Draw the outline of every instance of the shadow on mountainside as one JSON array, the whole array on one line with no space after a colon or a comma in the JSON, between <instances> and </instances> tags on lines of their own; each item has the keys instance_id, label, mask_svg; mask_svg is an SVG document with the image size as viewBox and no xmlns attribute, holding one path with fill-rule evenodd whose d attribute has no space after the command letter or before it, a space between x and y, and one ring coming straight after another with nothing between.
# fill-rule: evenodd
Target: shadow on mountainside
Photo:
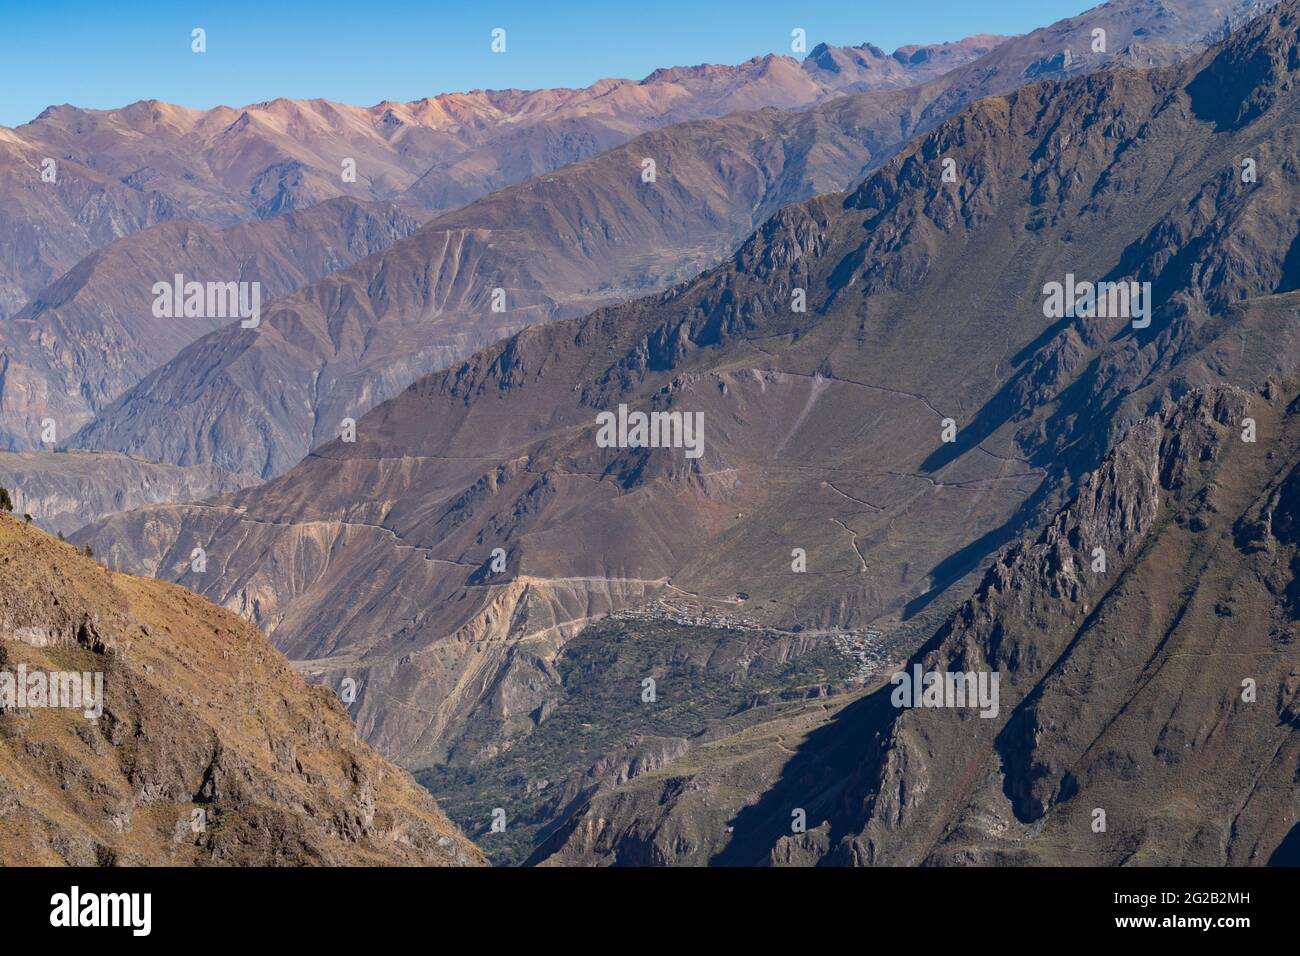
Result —
<instances>
[{"instance_id":1,"label":"shadow on mountainside","mask_svg":"<svg viewBox=\"0 0 1300 956\"><path fill-rule=\"evenodd\" d=\"M863 809L846 787L846 783L857 776L865 760L873 761L880 744L880 732L887 727L893 709L888 698L893 688L888 684L845 707L831 720L808 734L785 764L776 783L754 803L741 809L730 822L732 836L727 845L709 860L710 866L758 866L770 864L772 850L780 839L791 835L792 811L799 807L806 811L809 832L828 822L828 847L833 848L845 836L856 832L863 820Z\"/></svg>"},{"instance_id":2,"label":"shadow on mountainside","mask_svg":"<svg viewBox=\"0 0 1300 956\"><path fill-rule=\"evenodd\" d=\"M930 570L927 575L931 583L930 589L905 604L901 613L901 621L909 621L941 596L953 585L980 566L986 559L1033 525L1033 520L1047 500L1055 484L1053 475L1047 474L1037 488L1005 522L949 555Z\"/></svg>"},{"instance_id":3,"label":"shadow on mountainside","mask_svg":"<svg viewBox=\"0 0 1300 956\"><path fill-rule=\"evenodd\" d=\"M1271 867L1300 867L1300 824L1295 824L1269 858L1267 865Z\"/></svg>"},{"instance_id":4,"label":"shadow on mountainside","mask_svg":"<svg viewBox=\"0 0 1300 956\"><path fill-rule=\"evenodd\" d=\"M819 865L835 865L843 839L859 833L866 824L877 789L885 742L899 710L890 701L895 686L887 682L842 709L835 717L808 734L782 769L780 777L756 802L740 810L730 821L733 835L727 845L709 860L710 866L750 866L771 864L773 850L781 838L798 836L791 831L792 810L805 809L809 835L826 824L825 847L809 849ZM939 647L943 639L941 627L897 669L905 672Z\"/></svg>"}]
</instances>

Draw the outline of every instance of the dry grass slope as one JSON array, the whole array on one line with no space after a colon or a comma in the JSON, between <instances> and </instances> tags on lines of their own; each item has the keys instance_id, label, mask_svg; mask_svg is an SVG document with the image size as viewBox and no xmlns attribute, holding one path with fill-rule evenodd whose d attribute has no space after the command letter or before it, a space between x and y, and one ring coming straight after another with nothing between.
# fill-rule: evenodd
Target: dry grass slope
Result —
<instances>
[{"instance_id":1,"label":"dry grass slope","mask_svg":"<svg viewBox=\"0 0 1300 956\"><path fill-rule=\"evenodd\" d=\"M0 516L0 670L103 672L105 703L102 718L88 721L79 710L14 708L0 712L0 865L311 865L478 865L483 858L406 773L382 759L359 740L350 719L331 691L306 684L258 630L181 587L110 572L72 547L8 516ZM195 833L194 810L203 810L207 825Z\"/></svg>"}]
</instances>

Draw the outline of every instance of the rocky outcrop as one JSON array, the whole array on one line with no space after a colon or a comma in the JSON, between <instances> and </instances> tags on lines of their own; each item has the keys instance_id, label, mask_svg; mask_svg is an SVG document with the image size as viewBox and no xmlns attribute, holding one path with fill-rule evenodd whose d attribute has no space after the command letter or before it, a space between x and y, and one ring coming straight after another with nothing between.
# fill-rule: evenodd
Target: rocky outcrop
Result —
<instances>
[{"instance_id":1,"label":"rocky outcrop","mask_svg":"<svg viewBox=\"0 0 1300 956\"><path fill-rule=\"evenodd\" d=\"M305 684L257 630L179 587L111 573L69 546L9 517L0 516L0 671L10 676L74 672L103 681L93 707L40 706L10 697L0 707L0 861L5 865L477 865L483 858L407 775L360 742L343 706L332 692Z\"/></svg>"},{"instance_id":2,"label":"rocky outcrop","mask_svg":"<svg viewBox=\"0 0 1300 956\"><path fill-rule=\"evenodd\" d=\"M1285 836L1297 797L1287 781L1300 750L1296 729L1281 721L1294 664L1288 610L1265 590L1286 590L1276 576L1277 554L1253 559L1233 544L1234 531L1283 498L1296 447L1295 418L1276 389L1266 397L1222 388L1194 392L1161 416L1140 422L1080 488L1076 499L1033 544L1011 549L991 570L977 595L939 632L919 663L929 671L988 669L1001 674L1001 718L986 720L949 710L899 712L880 732L880 749L838 796L838 812L866 811L860 832L830 850L829 859L860 863L1264 863ZM1246 417L1268 430L1271 451L1241 440ZM1094 547L1105 549L1107 566L1098 571Z\"/></svg>"}]
</instances>

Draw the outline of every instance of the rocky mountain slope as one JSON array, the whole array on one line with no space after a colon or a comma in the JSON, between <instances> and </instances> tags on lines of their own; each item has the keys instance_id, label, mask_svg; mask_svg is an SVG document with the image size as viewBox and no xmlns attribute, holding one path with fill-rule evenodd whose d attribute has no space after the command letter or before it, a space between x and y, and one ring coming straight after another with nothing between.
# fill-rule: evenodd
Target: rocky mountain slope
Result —
<instances>
[{"instance_id":1,"label":"rocky mountain slope","mask_svg":"<svg viewBox=\"0 0 1300 956\"><path fill-rule=\"evenodd\" d=\"M258 630L179 587L109 572L68 545L9 517L0 516L0 672L27 675L73 672L102 675L102 712L88 720L83 710L6 704L0 710L0 864L14 865L471 865L483 857L448 821L424 790L358 740L347 713L332 691L306 685Z\"/></svg>"},{"instance_id":2,"label":"rocky mountain slope","mask_svg":"<svg viewBox=\"0 0 1300 956\"><path fill-rule=\"evenodd\" d=\"M498 193L436 219L393 249L324 278L268 309L256 331L230 325L193 343L102 410L70 443L78 447L111 450L185 464L207 463L263 477L284 472L318 443L336 435L343 419L355 418L415 380L527 325L572 316L685 279L727 255L737 240L786 202L843 185L872 157L869 147L855 138L853 114L841 113L833 125L814 115L768 111L660 130L612 152ZM641 182L641 160L649 152L661 169L655 184ZM493 310L496 289L501 290L501 311Z\"/></svg>"},{"instance_id":3,"label":"rocky mountain slope","mask_svg":"<svg viewBox=\"0 0 1300 956\"><path fill-rule=\"evenodd\" d=\"M1298 454L1297 397L1300 390L1300 305L1286 264L1295 220L1275 220L1294 181L1289 171L1256 193L1235 167L1129 249L1150 252L1155 236L1192 243L1197 254L1160 252L1158 274L1168 290L1194 276L1201 295L1172 292L1169 325L1144 341L1112 336L1081 319L1059 330L1042 358L1086 342L1098 348L1064 376L1058 358L1053 378L1036 383L1051 410L1041 416L1040 456L1063 457L1075 469L1113 443L1097 467L1081 472L1069 507L1000 555L974 595L902 669L997 672L1001 677L1001 713L990 721L956 709L899 710L888 687L840 705L794 734L780 721L706 746L731 757L714 767L697 754L662 766L644 779L592 794L560 823L532 859L551 863L896 864L1061 864L1294 865L1297 759L1294 549L1287 518ZM1245 132L1267 111L1285 107L1300 15L1291 3L1215 55L1191 83L1197 111L1221 128ZM1289 134L1266 125L1258 142L1286 144ZM799 742L780 752L762 743L779 734ZM794 811L806 814L807 832L791 832Z\"/></svg>"},{"instance_id":4,"label":"rocky mountain slope","mask_svg":"<svg viewBox=\"0 0 1300 956\"><path fill-rule=\"evenodd\" d=\"M428 209L451 209L500 187L599 153L658 126L770 105L785 109L808 106L841 92L914 85L986 52L1001 38L975 37L956 43L904 48L891 56L874 47L818 48L803 62L783 56L758 57L738 66L705 66L660 70L641 81L603 80L584 89L506 90L445 94L408 103L382 102L370 107L281 99L244 107L198 110L147 100L111 111L52 106L31 122L14 129L0 128L0 226L8 239L0 248L0 318L7 317L86 255L114 239L166 219L187 218L217 228L310 206L335 197L412 203ZM54 183L40 179L45 160L54 160ZM345 179L343 163L355 162L355 176Z\"/></svg>"},{"instance_id":5,"label":"rocky mountain slope","mask_svg":"<svg viewBox=\"0 0 1300 956\"><path fill-rule=\"evenodd\" d=\"M863 862L871 855L875 786L863 745L893 728L878 692L742 718L759 705L747 698L700 724L673 686L695 687L693 672L603 666L600 651L582 647L583 630L612 610L668 599L764 632L866 639L960 604L1004 542L1052 523L1060 504L1084 492L1123 436L1211 381L1260 397L1291 376L1284 294L1290 292L1298 180L1284 158L1294 146L1295 5L1287 3L1196 61L1169 70L1106 72L982 101L910 145L853 191L784 209L722 266L659 297L530 330L412 388L359 421L358 442L327 444L282 479L202 508L157 508L114 518L86 537L119 560L180 580L261 623L313 680L359 682L358 724L369 739L417 770L469 828L482 822L464 781L484 782L525 826L499 858L595 862ZM618 407L702 414L706 439L699 459L670 448L600 448L595 415ZM1044 285L1072 277L1152 282L1150 325L1129 315L1045 316ZM680 724L634 705L644 677L665 678L658 698ZM1240 414L1216 400L1188 419L1227 433ZM183 557L196 545L210 550L216 575L187 574ZM900 860L933 834L918 828L887 850ZM813 835L786 841L792 809L805 809ZM800 683L782 676L755 698L769 702ZM614 674L575 697L573 674ZM743 669L720 653L721 677L743 685ZM1152 860L1169 860L1178 840L1150 841ZM808 780L852 780L854 789L823 793ZM880 655L862 679L877 682L892 662ZM908 794L928 785L924 770L899 785ZM1255 859L1276 853L1271 822ZM793 290L806 291L808 312L790 310ZM947 827L952 802L925 810ZM577 740L570 761L557 760L563 740ZM591 707L613 694L624 707Z\"/></svg>"},{"instance_id":6,"label":"rocky mountain slope","mask_svg":"<svg viewBox=\"0 0 1300 956\"><path fill-rule=\"evenodd\" d=\"M672 761L633 783L599 792L559 826L533 859L550 864L738 864L1231 865L1275 863L1300 808L1294 782L1300 750L1295 701L1300 679L1290 598L1293 545L1269 521L1285 514L1296 465L1295 396L1272 383L1260 395L1222 386L1196 390L1168 409L1135 425L1042 533L1002 554L975 595L905 667L931 672L991 671L1000 674L1000 713L992 720L961 709L899 710L890 701L891 685L830 708L796 737L785 722L767 724L709 746L738 755L726 762ZM1242 421L1254 416L1263 437L1257 445L1241 441ZM794 744L778 754L760 744L782 730ZM802 809L808 829L793 833L790 819ZM1096 569L1093 548L1106 549L1108 567ZM741 772L760 786L738 787Z\"/></svg>"},{"instance_id":7,"label":"rocky mountain slope","mask_svg":"<svg viewBox=\"0 0 1300 956\"><path fill-rule=\"evenodd\" d=\"M0 485L10 492L15 515L31 514L36 525L50 532L68 534L110 514L149 504L202 500L255 484L252 478L235 475L210 465L182 467L130 458L114 452L35 452L0 453Z\"/></svg>"},{"instance_id":8,"label":"rocky mountain slope","mask_svg":"<svg viewBox=\"0 0 1300 956\"><path fill-rule=\"evenodd\" d=\"M929 669L993 667L1002 672L1002 719L953 725L953 712L900 714L880 737L879 764L871 753L845 791L846 805L870 788L861 830L838 841L828 833L833 858L848 862L1159 863L1229 865L1266 863L1291 830L1300 801L1294 782L1300 759L1300 668L1291 600L1293 544L1285 531L1297 458L1294 392L1273 388L1260 397L1232 390L1192 394L1157 422L1136 427L1080 489L1078 499L1032 545L1003 555L972 602L940 632L922 664ZM1101 546L1121 559L1104 574L1093 574L1077 546ZM1265 437L1257 445L1241 441L1244 418L1253 417ZM1094 828L1095 809L1105 811L1105 829Z\"/></svg>"},{"instance_id":9,"label":"rocky mountain slope","mask_svg":"<svg viewBox=\"0 0 1300 956\"><path fill-rule=\"evenodd\" d=\"M413 768L488 766L539 730L564 692L556 666L572 636L608 612L666 596L777 630L860 634L961 602L1001 544L1045 522L1134 422L1232 361L1196 348L1209 338L1218 350L1233 304L1286 286L1300 183L1284 160L1297 134L1289 52L1295 45L1295 6L1290 2L1193 62L1170 69L1109 71L1065 82L1045 82L975 104L904 149L853 191L783 209L722 266L661 296L524 331L453 369L427 378L359 420L357 442L327 444L282 478L205 506L152 508L110 519L84 536L115 562L173 578L259 623L305 672L332 685L349 676L360 683L357 724L368 739ZM1046 319L1043 286L1071 276L1151 281L1151 325L1135 329L1130 315ZM635 410L702 413L705 439L698 459L672 448L600 448L595 416L624 404ZM1266 341L1230 379L1246 388L1277 354ZM188 573L185 557L198 545L213 555L206 576ZM1258 181L1241 182L1242 156L1256 158ZM807 291L807 312L791 310L793 290ZM952 158L958 181L943 182L944 158Z\"/></svg>"},{"instance_id":10,"label":"rocky mountain slope","mask_svg":"<svg viewBox=\"0 0 1300 956\"><path fill-rule=\"evenodd\" d=\"M773 110L675 126L639 137L625 146L493 195L435 221L388 252L311 285L269 312L257 334L233 326L204 337L119 399L74 439L76 445L184 464L208 463L265 477L281 473L341 426L425 373L441 368L526 325L583 314L599 305L670 286L721 260L760 223L785 204L845 187L893 153L904 141L977 98L1012 90L1033 78L1074 76L1108 66L1171 61L1198 48L1199 37L1220 27L1222 10L1201 0L1120 0L1003 44L978 59L919 86L847 96L797 115ZM1106 53L1064 55L1063 50L1091 44L1094 30L1106 31ZM1231 7L1240 17L1264 5L1242 2ZM655 162L655 182L641 178L645 160Z\"/></svg>"},{"instance_id":11,"label":"rocky mountain slope","mask_svg":"<svg viewBox=\"0 0 1300 956\"><path fill-rule=\"evenodd\" d=\"M218 230L184 220L170 221L133 233L88 256L38 294L15 315L0 323L0 441L8 450L41 448L45 420L54 421L58 445L113 399L195 339L238 320L214 315L162 317L154 315L154 283L172 284L177 273L187 282L259 282L261 305L383 249L418 229L418 219L390 204L338 199L269 220L252 222Z\"/></svg>"},{"instance_id":12,"label":"rocky mountain slope","mask_svg":"<svg viewBox=\"0 0 1300 956\"><path fill-rule=\"evenodd\" d=\"M123 236L182 214L182 208L167 196L143 192L95 170L72 163L59 166L57 158L8 129L0 128L0 167L5 170L3 191L0 195L0 225L6 240L0 248L0 320L14 314L38 291L88 254ZM41 182L41 174L47 160L54 160L54 167L46 166L55 183Z\"/></svg>"}]
</instances>

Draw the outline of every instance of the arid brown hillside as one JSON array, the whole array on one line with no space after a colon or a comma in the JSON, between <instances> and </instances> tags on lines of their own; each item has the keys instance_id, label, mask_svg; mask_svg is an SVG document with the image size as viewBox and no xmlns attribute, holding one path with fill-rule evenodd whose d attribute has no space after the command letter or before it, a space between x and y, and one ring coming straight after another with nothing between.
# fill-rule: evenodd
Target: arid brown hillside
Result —
<instances>
[{"instance_id":1,"label":"arid brown hillside","mask_svg":"<svg viewBox=\"0 0 1300 956\"><path fill-rule=\"evenodd\" d=\"M80 710L13 706L0 710L0 865L366 864L473 865L483 859L405 772L381 759L358 739L347 713L332 691L307 685L259 631L180 587L109 572L73 548L10 517L0 516L0 671L103 673L103 715L89 721Z\"/></svg>"},{"instance_id":2,"label":"arid brown hillside","mask_svg":"<svg viewBox=\"0 0 1300 956\"><path fill-rule=\"evenodd\" d=\"M422 375L449 365L524 326L583 314L599 306L670 287L721 261L758 225L787 203L851 186L910 139L980 97L1006 93L1034 80L1080 76L1103 68L1171 62L1197 51L1223 27L1223 10L1210 0L1119 0L1001 44L979 58L920 85L840 97L800 114L771 109L657 129L611 151L511 187L436 220L392 250L312 284L270 311L259 331L228 327L204 336L105 410L74 439L74 445L184 464L208 463L265 477L280 474L338 431L341 420L358 416ZM1106 54L1083 53L1096 29L1107 32ZM1233 22L1267 5L1245 0L1230 7ZM654 183L641 179L645 160L657 164Z\"/></svg>"}]
</instances>

